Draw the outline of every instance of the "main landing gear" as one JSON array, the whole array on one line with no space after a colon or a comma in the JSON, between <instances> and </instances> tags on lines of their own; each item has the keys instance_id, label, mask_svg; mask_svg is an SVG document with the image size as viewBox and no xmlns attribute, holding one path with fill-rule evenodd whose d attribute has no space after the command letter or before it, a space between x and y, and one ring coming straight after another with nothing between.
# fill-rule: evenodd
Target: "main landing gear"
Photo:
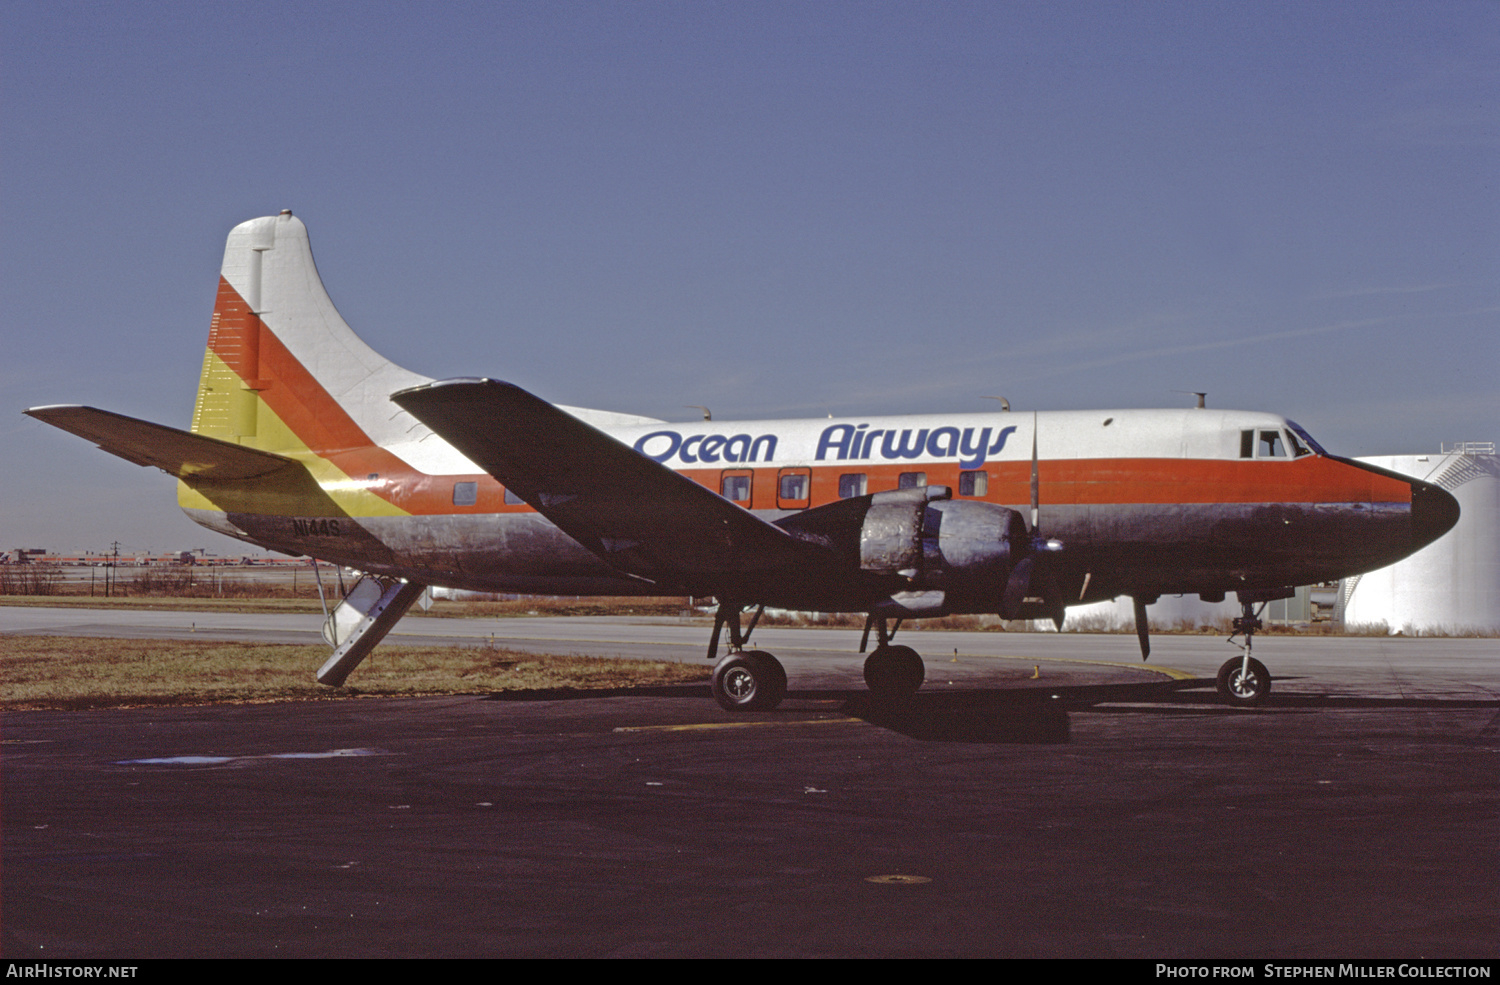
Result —
<instances>
[{"instance_id":1,"label":"main landing gear","mask_svg":"<svg viewBox=\"0 0 1500 985\"><path fill-rule=\"evenodd\" d=\"M786 673L779 661L769 653L762 651L742 651L729 653L715 666L711 681L711 691L716 702L727 710L768 710L776 707L785 696L787 685Z\"/></svg>"},{"instance_id":2,"label":"main landing gear","mask_svg":"<svg viewBox=\"0 0 1500 985\"><path fill-rule=\"evenodd\" d=\"M743 649L764 608L758 606L748 626L742 632L740 618L743 607L733 603L721 603L716 614L714 628L709 647L709 660L717 657L721 632L727 623L730 631L730 652L716 663L711 678L711 692L714 699L722 708L733 711L768 710L776 707L784 697L787 689L787 676L780 662L769 653L762 651L747 651Z\"/></svg>"},{"instance_id":3,"label":"main landing gear","mask_svg":"<svg viewBox=\"0 0 1500 985\"><path fill-rule=\"evenodd\" d=\"M1235 632L1229 639L1232 644L1236 635L1243 633L1245 637L1242 656L1230 659L1218 671L1216 684L1218 693L1224 700L1233 705L1247 707L1258 705L1269 695L1272 683L1270 674L1262 663L1251 656L1255 631L1263 626L1259 616L1268 603L1262 603L1259 610L1253 610L1251 602L1244 602L1241 617L1232 621Z\"/></svg>"},{"instance_id":4,"label":"main landing gear","mask_svg":"<svg viewBox=\"0 0 1500 985\"><path fill-rule=\"evenodd\" d=\"M730 653L717 660L711 678L711 694L722 708L732 711L768 710L776 707L786 695L787 675L779 661L768 652L744 649L764 607L758 607L745 628L740 625L744 607L733 603L720 603L708 652L709 660L717 659L722 630L727 626L730 636ZM870 615L867 620L859 652L865 652L871 628L877 631L878 645L865 661L864 675L867 686L875 698L900 699L914 694L925 680L925 667L919 654L910 647L890 643L902 620L897 619L892 627L886 618Z\"/></svg>"},{"instance_id":5,"label":"main landing gear","mask_svg":"<svg viewBox=\"0 0 1500 985\"><path fill-rule=\"evenodd\" d=\"M890 641L899 627L901 620L897 619L893 627L888 625L888 619L869 615L861 642L860 653L866 649L871 628L876 628L878 645L865 661L863 672L867 687L876 698L895 699L911 696L920 688L925 679L925 667L919 654L912 648L902 645L892 645Z\"/></svg>"}]
</instances>

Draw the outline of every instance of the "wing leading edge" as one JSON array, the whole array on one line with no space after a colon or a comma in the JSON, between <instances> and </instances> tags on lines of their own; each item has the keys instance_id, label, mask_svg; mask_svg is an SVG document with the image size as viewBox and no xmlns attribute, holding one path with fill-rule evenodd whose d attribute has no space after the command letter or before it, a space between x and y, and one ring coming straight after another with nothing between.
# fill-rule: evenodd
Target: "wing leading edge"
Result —
<instances>
[{"instance_id":1,"label":"wing leading edge","mask_svg":"<svg viewBox=\"0 0 1500 985\"><path fill-rule=\"evenodd\" d=\"M391 398L570 536L620 570L649 581L681 585L702 594L717 594L773 573L791 571L807 564L818 551L786 532L519 387L493 379L455 379L396 391Z\"/></svg>"}]
</instances>

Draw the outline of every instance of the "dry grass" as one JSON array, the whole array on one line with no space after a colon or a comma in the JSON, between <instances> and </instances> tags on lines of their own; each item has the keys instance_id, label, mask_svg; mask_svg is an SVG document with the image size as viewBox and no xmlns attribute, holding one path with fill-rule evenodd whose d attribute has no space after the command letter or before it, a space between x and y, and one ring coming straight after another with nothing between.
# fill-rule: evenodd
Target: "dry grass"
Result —
<instances>
[{"instance_id":1,"label":"dry grass","mask_svg":"<svg viewBox=\"0 0 1500 985\"><path fill-rule=\"evenodd\" d=\"M311 675L328 656L326 647L185 641L6 636L0 638L0 705L4 710L92 708L347 699L374 696L406 696L654 686L707 680L709 667L662 662L524 653L495 648L385 646L376 650L341 689L318 685Z\"/></svg>"},{"instance_id":2,"label":"dry grass","mask_svg":"<svg viewBox=\"0 0 1500 985\"><path fill-rule=\"evenodd\" d=\"M50 596L60 594L64 589L66 584L61 571L57 566L45 564L0 564L0 595Z\"/></svg>"},{"instance_id":3,"label":"dry grass","mask_svg":"<svg viewBox=\"0 0 1500 985\"><path fill-rule=\"evenodd\" d=\"M436 600L428 612L414 606L412 615L455 618L492 618L538 616L680 616L685 612L698 615L686 598L623 597L572 598L533 597L513 600ZM35 606L112 609L160 609L250 613L259 612L322 612L322 606L315 592L311 596L284 594L259 597L247 595L116 595L108 598L83 594L53 594L42 600L27 594L0 595L0 606ZM333 604L338 598L330 590L329 603Z\"/></svg>"},{"instance_id":4,"label":"dry grass","mask_svg":"<svg viewBox=\"0 0 1500 985\"><path fill-rule=\"evenodd\" d=\"M687 597L547 597L536 596L510 600L437 600L425 614L429 616L464 618L484 618L540 616L680 616L686 613L697 615Z\"/></svg>"},{"instance_id":5,"label":"dry grass","mask_svg":"<svg viewBox=\"0 0 1500 985\"><path fill-rule=\"evenodd\" d=\"M117 596L110 597L79 595L53 595L42 600L26 595L0 595L0 606L41 606L56 608L121 609L256 613L322 613L322 607L316 596L309 599L297 597L252 597L230 598L208 597L151 597Z\"/></svg>"}]
</instances>

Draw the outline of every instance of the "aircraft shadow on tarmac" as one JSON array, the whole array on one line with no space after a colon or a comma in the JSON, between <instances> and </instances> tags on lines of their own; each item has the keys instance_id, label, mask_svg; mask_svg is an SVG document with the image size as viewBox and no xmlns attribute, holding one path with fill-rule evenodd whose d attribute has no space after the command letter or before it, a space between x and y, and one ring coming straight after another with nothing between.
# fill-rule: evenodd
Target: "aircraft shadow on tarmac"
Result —
<instances>
[{"instance_id":1,"label":"aircraft shadow on tarmac","mask_svg":"<svg viewBox=\"0 0 1500 985\"><path fill-rule=\"evenodd\" d=\"M797 703L839 701L841 713L922 741L1023 744L1062 744L1071 741L1069 711L1088 710L1098 713L1160 715L1245 715L1273 709L1320 710L1347 709L1500 708L1500 700L1340 695L1272 694L1259 709L1234 708L1219 703L1211 680L1192 679L1120 684L1095 684L1042 688L978 688L949 691L925 691L900 699L881 699L860 688L793 689L787 693L787 704L778 710L743 716L746 720L776 718L807 713ZM707 685L671 685L602 689L568 688L492 693L485 701L559 701L613 697L675 698L702 701L710 698Z\"/></svg>"},{"instance_id":2,"label":"aircraft shadow on tarmac","mask_svg":"<svg viewBox=\"0 0 1500 985\"><path fill-rule=\"evenodd\" d=\"M797 703L841 701L840 712L913 738L926 741L1039 744L1067 743L1070 739L1069 709L1091 706L1101 701L1160 702L1188 683L1202 686L1202 682L1166 681L1135 684L1036 688L978 688L953 691L927 691L897 699L882 699L861 688L792 689L787 692L786 704L776 711L753 713L753 718L765 719L806 713ZM612 697L652 697L706 700L710 689L699 684L599 689L567 688L493 693L485 700L508 701L549 701Z\"/></svg>"}]
</instances>

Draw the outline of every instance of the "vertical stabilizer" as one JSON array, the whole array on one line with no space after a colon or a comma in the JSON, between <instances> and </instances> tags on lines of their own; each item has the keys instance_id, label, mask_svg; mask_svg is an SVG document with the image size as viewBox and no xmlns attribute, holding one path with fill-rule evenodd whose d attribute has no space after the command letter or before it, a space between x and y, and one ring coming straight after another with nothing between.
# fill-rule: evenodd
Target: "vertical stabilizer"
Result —
<instances>
[{"instance_id":1,"label":"vertical stabilizer","mask_svg":"<svg viewBox=\"0 0 1500 985\"><path fill-rule=\"evenodd\" d=\"M390 392L429 381L388 361L359 339L340 316L319 278L305 225L288 211L239 224L228 236L192 425L192 431L270 451L321 450L391 444L402 439L412 421L387 399Z\"/></svg>"}]
</instances>

